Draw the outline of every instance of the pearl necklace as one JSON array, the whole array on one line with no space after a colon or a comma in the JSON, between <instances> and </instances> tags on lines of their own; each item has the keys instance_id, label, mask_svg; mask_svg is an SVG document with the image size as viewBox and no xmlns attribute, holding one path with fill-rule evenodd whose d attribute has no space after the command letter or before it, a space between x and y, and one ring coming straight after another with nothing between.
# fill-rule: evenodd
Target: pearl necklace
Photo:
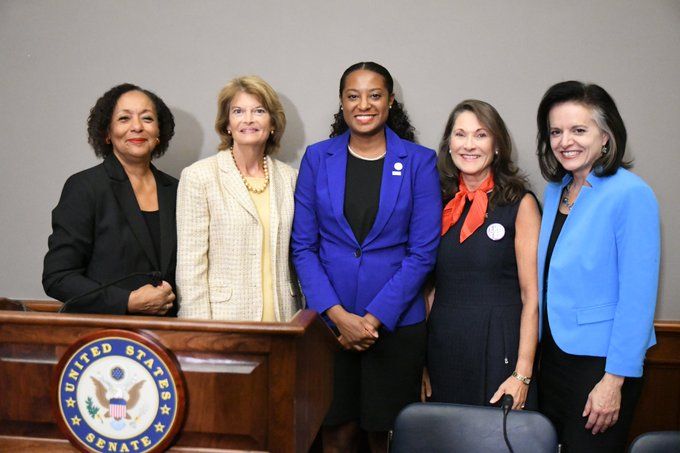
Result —
<instances>
[{"instance_id":1,"label":"pearl necklace","mask_svg":"<svg viewBox=\"0 0 680 453\"><path fill-rule=\"evenodd\" d=\"M351 155L359 159L367 161L376 161L381 159L385 157L386 153L386 151L379 155L374 157L366 157L362 156L357 153L348 145L347 148Z\"/></svg>"},{"instance_id":2,"label":"pearl necklace","mask_svg":"<svg viewBox=\"0 0 680 453\"><path fill-rule=\"evenodd\" d=\"M235 156L233 150L233 146L230 149L233 161L236 168L242 180L248 191L256 194L260 194L264 192L267 188L270 181L267 162L266 155L263 155L262 162L262 166L264 174L264 184L262 187L258 188L253 187L248 181L246 177L242 174L236 162Z\"/></svg>"}]
</instances>

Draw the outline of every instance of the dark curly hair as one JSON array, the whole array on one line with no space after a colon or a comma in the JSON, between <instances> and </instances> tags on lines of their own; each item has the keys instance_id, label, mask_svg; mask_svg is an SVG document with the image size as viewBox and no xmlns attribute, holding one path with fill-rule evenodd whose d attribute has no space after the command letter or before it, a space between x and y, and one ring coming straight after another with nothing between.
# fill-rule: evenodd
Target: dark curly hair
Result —
<instances>
[{"instance_id":1,"label":"dark curly hair","mask_svg":"<svg viewBox=\"0 0 680 453\"><path fill-rule=\"evenodd\" d=\"M140 91L149 97L155 106L158 121L159 133L159 143L154 149L151 157L156 158L161 156L165 153L174 134L175 124L173 114L163 101L154 93L129 83L124 83L111 88L99 98L91 110L87 121L88 141L98 157L108 157L113 151L112 143L107 143L107 138L109 131L114 109L120 97L130 91Z\"/></svg>"},{"instance_id":2,"label":"dark curly hair","mask_svg":"<svg viewBox=\"0 0 680 453\"><path fill-rule=\"evenodd\" d=\"M489 199L489 203L491 207L510 204L519 201L527 189L527 178L521 174L511 158L512 150L512 142L506 126L502 118L495 108L489 104L480 100L470 99L461 102L455 107L449 116L441 139L438 151L438 169L443 198L446 202L453 198L459 189L458 185L460 172L453 162L450 153L450 143L456 119L463 112L467 111L473 113L493 138L495 153L491 166L494 177L494 188Z\"/></svg>"},{"instance_id":3,"label":"dark curly hair","mask_svg":"<svg viewBox=\"0 0 680 453\"><path fill-rule=\"evenodd\" d=\"M415 129L411 124L408 115L403 106L395 99L389 112L387 124L400 138L410 141L415 141ZM357 70L368 70L376 73L382 76L385 82L385 86L390 96L394 95L393 91L394 81L388 70L380 64L373 62L359 62L348 67L342 75L339 88L339 95L342 99L342 95L348 75ZM334 122L331 126L331 132L330 137L334 137L342 134L348 130L348 126L344 119L342 110L340 107L338 111L334 116Z\"/></svg>"},{"instance_id":4,"label":"dark curly hair","mask_svg":"<svg viewBox=\"0 0 680 453\"><path fill-rule=\"evenodd\" d=\"M599 176L609 176L615 174L619 168L628 168L632 167L631 161L624 161L627 138L627 132L622 118L612 97L601 87L595 84L588 84L578 81L564 81L551 86L544 95L539 106L537 114L537 151L540 169L543 176L547 181L560 182L567 172L557 160L550 145L550 133L549 114L552 108L559 104L567 102L573 102L584 106L591 110L592 118L600 129L608 135L609 139L601 155L593 164L593 172Z\"/></svg>"}]
</instances>

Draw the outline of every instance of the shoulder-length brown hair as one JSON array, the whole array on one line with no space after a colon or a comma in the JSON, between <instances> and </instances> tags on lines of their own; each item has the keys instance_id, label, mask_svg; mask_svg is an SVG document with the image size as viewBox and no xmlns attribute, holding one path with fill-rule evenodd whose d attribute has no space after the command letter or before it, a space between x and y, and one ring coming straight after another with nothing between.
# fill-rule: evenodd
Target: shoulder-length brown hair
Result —
<instances>
[{"instance_id":1,"label":"shoulder-length brown hair","mask_svg":"<svg viewBox=\"0 0 680 453\"><path fill-rule=\"evenodd\" d=\"M527 189L526 178L520 174L511 157L512 153L512 144L510 136L504 121L494 107L487 103L476 99L469 99L461 102L455 107L449 116L441 139L438 151L438 169L443 199L447 201L454 197L459 190L458 185L460 172L454 164L450 154L450 142L455 122L459 114L466 111L473 113L492 137L495 151L491 167L494 177L494 189L489 200L491 206L509 204L520 200Z\"/></svg>"},{"instance_id":2,"label":"shoulder-length brown hair","mask_svg":"<svg viewBox=\"0 0 680 453\"><path fill-rule=\"evenodd\" d=\"M233 137L228 133L230 105L237 93L244 92L252 95L258 98L271 117L273 132L268 139L265 148L265 155L273 154L279 149L281 140L286 126L286 118L284 110L276 91L265 81L258 76L252 75L233 79L221 90L218 96L218 102L217 115L215 123L215 129L219 136L221 141L218 147L219 150L225 150L233 147Z\"/></svg>"},{"instance_id":3,"label":"shoulder-length brown hair","mask_svg":"<svg viewBox=\"0 0 680 453\"><path fill-rule=\"evenodd\" d=\"M541 100L537 114L537 154L542 175L547 181L560 182L567 172L557 160L550 145L550 133L549 114L552 108L559 104L570 102L580 104L590 109L593 119L599 128L608 135L609 139L601 155L593 164L593 172L599 176L609 176L615 174L619 168L631 168L631 162L624 160L627 138L627 133L623 120L613 99L606 90L595 84L589 84L578 81L566 81L555 84L548 89Z\"/></svg>"}]
</instances>

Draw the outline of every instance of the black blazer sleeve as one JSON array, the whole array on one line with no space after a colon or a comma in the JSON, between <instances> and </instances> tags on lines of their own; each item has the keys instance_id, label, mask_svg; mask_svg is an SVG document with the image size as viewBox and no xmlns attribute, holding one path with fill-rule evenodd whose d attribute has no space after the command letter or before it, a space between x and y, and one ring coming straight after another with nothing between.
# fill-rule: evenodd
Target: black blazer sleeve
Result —
<instances>
[{"instance_id":1,"label":"black blazer sleeve","mask_svg":"<svg viewBox=\"0 0 680 453\"><path fill-rule=\"evenodd\" d=\"M100 194L97 186L92 184L92 179L88 173L83 172L70 177L65 184L58 204L52 212L52 233L48 240L48 251L45 257L42 281L45 292L51 297L61 301L65 301L98 287L107 281L96 281L88 275L94 248L97 206ZM119 314L126 313L128 300L131 290L113 286L94 296L80 300L78 306L80 312Z\"/></svg>"}]
</instances>

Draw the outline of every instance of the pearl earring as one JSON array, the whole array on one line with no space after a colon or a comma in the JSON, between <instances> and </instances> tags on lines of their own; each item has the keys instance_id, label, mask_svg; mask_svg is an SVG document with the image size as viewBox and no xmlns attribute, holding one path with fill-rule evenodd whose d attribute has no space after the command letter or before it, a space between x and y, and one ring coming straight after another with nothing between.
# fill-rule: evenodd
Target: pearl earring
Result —
<instances>
[{"instance_id":1,"label":"pearl earring","mask_svg":"<svg viewBox=\"0 0 680 453\"><path fill-rule=\"evenodd\" d=\"M607 154L609 150L606 145L606 144L602 146L601 151L602 154Z\"/></svg>"}]
</instances>

